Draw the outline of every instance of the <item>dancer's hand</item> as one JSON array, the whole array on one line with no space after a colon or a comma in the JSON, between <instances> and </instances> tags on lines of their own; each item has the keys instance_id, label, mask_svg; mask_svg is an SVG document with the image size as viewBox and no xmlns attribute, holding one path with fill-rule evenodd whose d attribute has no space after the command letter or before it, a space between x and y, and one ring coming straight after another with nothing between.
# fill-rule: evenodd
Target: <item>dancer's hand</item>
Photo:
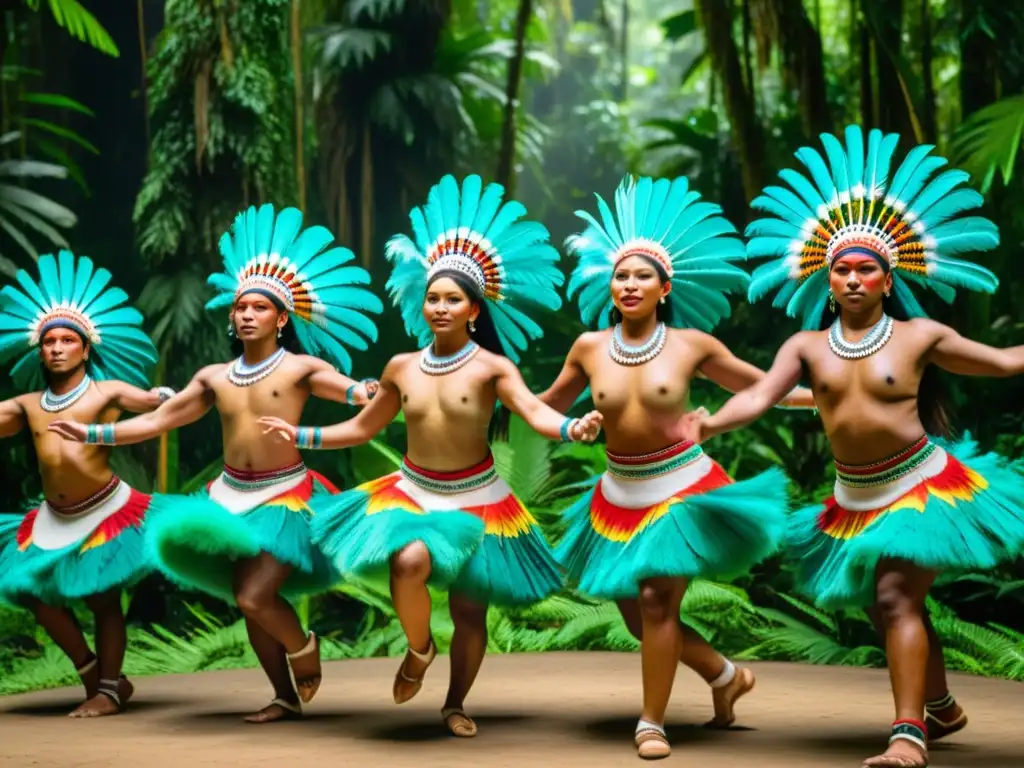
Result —
<instances>
[{"instance_id":1,"label":"dancer's hand","mask_svg":"<svg viewBox=\"0 0 1024 768\"><path fill-rule=\"evenodd\" d=\"M279 418L273 417L259 417L258 422L264 427L263 432L264 436L270 434L276 439L287 444L295 445L297 435L297 427Z\"/></svg>"},{"instance_id":2,"label":"dancer's hand","mask_svg":"<svg viewBox=\"0 0 1024 768\"><path fill-rule=\"evenodd\" d=\"M593 410L578 420L572 427L572 438L576 441L590 443L594 441L600 433L603 422L603 418L600 412Z\"/></svg>"},{"instance_id":3,"label":"dancer's hand","mask_svg":"<svg viewBox=\"0 0 1024 768\"><path fill-rule=\"evenodd\" d=\"M704 427L705 421L711 415L705 407L701 407L684 415L680 420L678 424L681 439L700 444L706 437Z\"/></svg>"},{"instance_id":4,"label":"dancer's hand","mask_svg":"<svg viewBox=\"0 0 1024 768\"><path fill-rule=\"evenodd\" d=\"M87 432L86 425L73 420L55 420L48 425L48 431L53 432L59 435L64 439L72 442L85 443Z\"/></svg>"}]
</instances>

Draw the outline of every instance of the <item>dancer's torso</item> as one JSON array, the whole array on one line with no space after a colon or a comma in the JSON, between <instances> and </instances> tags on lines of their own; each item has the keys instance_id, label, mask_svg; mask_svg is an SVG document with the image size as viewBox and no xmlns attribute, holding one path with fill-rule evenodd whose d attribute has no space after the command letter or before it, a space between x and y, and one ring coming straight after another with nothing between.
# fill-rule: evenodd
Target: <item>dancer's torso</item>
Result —
<instances>
[{"instance_id":1,"label":"dancer's torso","mask_svg":"<svg viewBox=\"0 0 1024 768\"><path fill-rule=\"evenodd\" d=\"M259 417L277 417L292 423L298 423L310 394L308 379L310 371L302 356L288 354L280 365L265 378L249 386L241 387L230 382L227 375L230 364L222 366L208 377L207 385L214 395L216 408L221 418L224 460L226 465L239 470L258 472L269 471L296 464L300 459L298 450L293 446L284 445L263 433L263 428L258 422Z\"/></svg>"},{"instance_id":2,"label":"dancer's torso","mask_svg":"<svg viewBox=\"0 0 1024 768\"><path fill-rule=\"evenodd\" d=\"M890 340L877 353L858 360L843 359L833 353L828 344L828 331L805 333L801 353L820 415L834 455L839 461L853 465L863 465L897 453L920 438L925 431L918 413L918 393L928 352L933 342L931 334L924 332L912 322L897 322Z\"/></svg>"},{"instance_id":3,"label":"dancer's torso","mask_svg":"<svg viewBox=\"0 0 1024 768\"><path fill-rule=\"evenodd\" d=\"M691 381L706 355L700 344L701 334L695 331L669 330L664 350L651 360L638 366L623 366L611 359L608 350L611 330L586 335L581 363L588 378L595 408L601 412L608 450L615 454L634 455L653 452L679 441L678 424L686 409Z\"/></svg>"},{"instance_id":4,"label":"dancer's torso","mask_svg":"<svg viewBox=\"0 0 1024 768\"><path fill-rule=\"evenodd\" d=\"M55 420L70 419L83 423L103 423L116 421L121 411L111 406L111 398L104 395L102 383L93 382L86 393L68 409L50 413L40 406L41 392L30 393L17 398L26 415L26 420L36 451L44 497L55 507L68 507L91 497L109 483L113 473L109 466L110 447L88 445L65 440L60 435L48 431L49 424Z\"/></svg>"},{"instance_id":5,"label":"dancer's torso","mask_svg":"<svg viewBox=\"0 0 1024 768\"><path fill-rule=\"evenodd\" d=\"M416 466L437 471L457 471L477 464L488 455L488 428L497 401L496 380L497 373L493 355L481 349L468 364L451 373L441 376L428 375L419 368L419 353L400 356L398 370L393 382L398 389L407 429L407 456Z\"/></svg>"}]
</instances>

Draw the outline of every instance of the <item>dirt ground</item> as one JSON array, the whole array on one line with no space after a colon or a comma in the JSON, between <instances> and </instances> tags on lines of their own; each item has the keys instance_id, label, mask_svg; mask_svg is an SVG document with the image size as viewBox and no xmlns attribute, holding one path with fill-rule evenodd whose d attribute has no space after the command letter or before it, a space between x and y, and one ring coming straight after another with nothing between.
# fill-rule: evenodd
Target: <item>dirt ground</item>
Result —
<instances>
[{"instance_id":1,"label":"dirt ground","mask_svg":"<svg viewBox=\"0 0 1024 768\"><path fill-rule=\"evenodd\" d=\"M232 671L138 679L136 696L126 714L94 721L70 721L62 715L77 703L78 692L66 689L0 699L0 766L14 768L242 766L246 768L309 766L436 766L589 768L639 765L631 740L640 702L640 662L638 654L551 653L489 656L469 703L481 729L476 739L450 739L441 728L439 713L447 679L447 657L438 657L418 698L397 708L389 693L398 659L345 661L325 664L325 680L304 721L252 727L239 718L268 702L268 688L259 671ZM700 727L712 715L709 690L691 671L680 670L668 716L673 755L662 764L706 768L854 768L884 747L892 712L886 671L762 663L751 665L759 677L756 689L739 705L737 725L728 733ZM1024 765L1024 684L957 675L951 688L970 714L968 729L932 747L933 768L1019 768Z\"/></svg>"}]
</instances>

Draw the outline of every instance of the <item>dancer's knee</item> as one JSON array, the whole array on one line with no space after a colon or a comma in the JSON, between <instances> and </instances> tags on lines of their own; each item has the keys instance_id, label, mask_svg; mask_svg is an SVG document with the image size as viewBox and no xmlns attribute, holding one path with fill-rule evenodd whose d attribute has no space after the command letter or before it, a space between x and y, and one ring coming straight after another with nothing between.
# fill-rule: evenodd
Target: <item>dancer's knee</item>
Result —
<instances>
[{"instance_id":1,"label":"dancer's knee","mask_svg":"<svg viewBox=\"0 0 1024 768\"><path fill-rule=\"evenodd\" d=\"M671 605L671 590L659 584L646 583L642 586L640 592L640 613L644 623L661 623L671 621L675 622L679 620Z\"/></svg>"},{"instance_id":2,"label":"dancer's knee","mask_svg":"<svg viewBox=\"0 0 1024 768\"><path fill-rule=\"evenodd\" d=\"M903 619L913 616L921 616L921 607L908 591L904 580L897 575L892 575L892 578L882 577L877 584L876 595L876 607L877 615L883 625L889 626Z\"/></svg>"},{"instance_id":3,"label":"dancer's knee","mask_svg":"<svg viewBox=\"0 0 1024 768\"><path fill-rule=\"evenodd\" d=\"M120 593L116 590L90 596L85 598L85 602L88 608L96 615L108 615L116 613L120 615L121 611Z\"/></svg>"},{"instance_id":4,"label":"dancer's knee","mask_svg":"<svg viewBox=\"0 0 1024 768\"><path fill-rule=\"evenodd\" d=\"M249 579L244 581L236 588L235 595L236 604L241 612L248 616L258 615L269 607L274 597L274 593L268 589L256 579Z\"/></svg>"},{"instance_id":5,"label":"dancer's knee","mask_svg":"<svg viewBox=\"0 0 1024 768\"><path fill-rule=\"evenodd\" d=\"M457 626L465 626L486 627L487 605L478 603L454 592L449 594L449 610L453 623Z\"/></svg>"},{"instance_id":6,"label":"dancer's knee","mask_svg":"<svg viewBox=\"0 0 1024 768\"><path fill-rule=\"evenodd\" d=\"M418 541L408 545L391 557L391 572L393 577L400 580L426 582L430 575L431 569L430 553L423 542Z\"/></svg>"}]
</instances>

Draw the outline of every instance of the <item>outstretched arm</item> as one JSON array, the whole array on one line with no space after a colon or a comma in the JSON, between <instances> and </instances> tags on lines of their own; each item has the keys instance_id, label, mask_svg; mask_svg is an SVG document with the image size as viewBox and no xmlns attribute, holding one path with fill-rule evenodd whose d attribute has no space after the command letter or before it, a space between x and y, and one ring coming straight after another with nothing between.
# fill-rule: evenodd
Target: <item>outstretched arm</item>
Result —
<instances>
[{"instance_id":1,"label":"outstretched arm","mask_svg":"<svg viewBox=\"0 0 1024 768\"><path fill-rule=\"evenodd\" d=\"M358 382L342 374L336 370L327 362L309 355L310 374L307 378L311 393L318 398L352 405L363 406L370 402L378 390L380 384L372 379Z\"/></svg>"},{"instance_id":2,"label":"outstretched arm","mask_svg":"<svg viewBox=\"0 0 1024 768\"><path fill-rule=\"evenodd\" d=\"M499 359L497 363L498 373L496 384L498 398L509 410L523 418L535 431L551 440L577 440L592 442L600 431L601 415L594 410L581 419L569 419L563 414L548 406L530 391L517 368L508 359Z\"/></svg>"},{"instance_id":3,"label":"outstretched arm","mask_svg":"<svg viewBox=\"0 0 1024 768\"><path fill-rule=\"evenodd\" d=\"M1024 373L1024 345L1002 349L996 348L965 338L952 328L936 323L928 323L934 326L937 337L928 357L928 361L949 372L960 375L998 377L1007 377Z\"/></svg>"},{"instance_id":4,"label":"outstretched arm","mask_svg":"<svg viewBox=\"0 0 1024 768\"><path fill-rule=\"evenodd\" d=\"M698 368L699 373L727 391L737 393L747 389L762 381L767 374L759 368L737 357L721 342L711 336L707 336L707 356ZM812 409L816 407L811 390L803 387L795 387L785 395L779 403L780 407Z\"/></svg>"},{"instance_id":5,"label":"outstretched arm","mask_svg":"<svg viewBox=\"0 0 1024 768\"><path fill-rule=\"evenodd\" d=\"M562 369L551 386L543 392L537 395L539 400L559 412L565 412L571 409L573 405L589 383L589 379L581 364L581 349L582 339L577 339L568 353Z\"/></svg>"},{"instance_id":6,"label":"outstretched arm","mask_svg":"<svg viewBox=\"0 0 1024 768\"><path fill-rule=\"evenodd\" d=\"M108 381L97 384L103 394L107 395L114 406L120 410L139 414L153 412L164 402L174 395L174 390L168 387L153 388L147 391L121 381Z\"/></svg>"},{"instance_id":7,"label":"outstretched arm","mask_svg":"<svg viewBox=\"0 0 1024 768\"><path fill-rule=\"evenodd\" d=\"M264 428L264 434L274 434L284 442L296 444L299 449L343 449L368 442L392 422L401 409L400 391L394 382L398 364L394 359L388 363L382 375L379 390L367 406L352 419L322 428L318 427L295 426L275 417L263 417L258 421Z\"/></svg>"},{"instance_id":8,"label":"outstretched arm","mask_svg":"<svg viewBox=\"0 0 1024 768\"><path fill-rule=\"evenodd\" d=\"M156 437L161 434L197 421L214 405L214 394L208 383L208 378L219 366L210 366L198 372L186 388L152 412L123 421L105 425L87 425L72 421L58 420L51 423L48 429L59 434L66 439L78 442L125 445L139 443Z\"/></svg>"},{"instance_id":9,"label":"outstretched arm","mask_svg":"<svg viewBox=\"0 0 1024 768\"><path fill-rule=\"evenodd\" d=\"M23 409L16 399L11 399L0 402L0 438L4 438L13 436L19 433L26 425L25 414Z\"/></svg>"},{"instance_id":10,"label":"outstretched arm","mask_svg":"<svg viewBox=\"0 0 1024 768\"><path fill-rule=\"evenodd\" d=\"M742 427L758 418L783 399L794 387L799 380L802 372L802 360L801 355L802 337L798 335L788 340L779 350L771 368L758 382L735 395L715 414L704 419L696 436L701 441L722 433Z\"/></svg>"}]
</instances>

